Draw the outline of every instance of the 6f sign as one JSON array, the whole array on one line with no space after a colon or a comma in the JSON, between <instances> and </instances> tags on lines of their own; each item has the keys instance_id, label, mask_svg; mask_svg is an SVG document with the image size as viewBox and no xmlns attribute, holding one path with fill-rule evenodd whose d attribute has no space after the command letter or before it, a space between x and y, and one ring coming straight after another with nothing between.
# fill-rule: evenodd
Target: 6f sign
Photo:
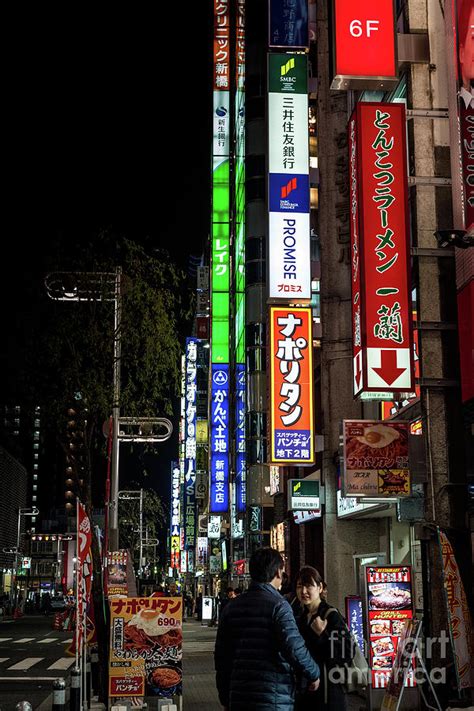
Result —
<instances>
[{"instance_id":1,"label":"6f sign","mask_svg":"<svg viewBox=\"0 0 474 711\"><path fill-rule=\"evenodd\" d=\"M367 0L363 3L355 3L351 0L333 0L332 10L334 78L331 85L331 89L368 89L380 87L387 88L398 80L396 46L395 13L393 0Z\"/></svg>"}]
</instances>

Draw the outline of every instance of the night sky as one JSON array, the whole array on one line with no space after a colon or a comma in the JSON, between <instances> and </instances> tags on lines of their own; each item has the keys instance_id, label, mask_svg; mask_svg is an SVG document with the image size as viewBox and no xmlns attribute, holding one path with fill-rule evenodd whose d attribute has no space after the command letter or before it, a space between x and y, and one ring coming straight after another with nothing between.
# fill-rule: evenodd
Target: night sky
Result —
<instances>
[{"instance_id":1,"label":"night sky","mask_svg":"<svg viewBox=\"0 0 474 711\"><path fill-rule=\"evenodd\" d=\"M165 247L185 267L190 253L201 254L209 232L212 98L211 85L211 1L196 3L163 3L153 6L42 6L10 8L4 19L5 81L2 91L3 231L0 287L2 344L1 391L14 389L16 352L21 352L23 333L27 328L34 286L45 277L44 262L58 247L109 226L152 247Z\"/></svg>"}]
</instances>

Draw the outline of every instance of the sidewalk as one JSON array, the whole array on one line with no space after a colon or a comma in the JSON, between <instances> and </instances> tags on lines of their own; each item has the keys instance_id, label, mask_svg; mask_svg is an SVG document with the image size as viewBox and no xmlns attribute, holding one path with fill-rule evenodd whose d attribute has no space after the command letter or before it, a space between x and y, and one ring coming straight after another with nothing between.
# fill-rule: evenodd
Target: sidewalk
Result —
<instances>
[{"instance_id":1,"label":"sidewalk","mask_svg":"<svg viewBox=\"0 0 474 711\"><path fill-rule=\"evenodd\" d=\"M183 711L223 711L219 703L215 683L214 660L213 655L217 628L204 626L196 620L191 619L183 624Z\"/></svg>"}]
</instances>

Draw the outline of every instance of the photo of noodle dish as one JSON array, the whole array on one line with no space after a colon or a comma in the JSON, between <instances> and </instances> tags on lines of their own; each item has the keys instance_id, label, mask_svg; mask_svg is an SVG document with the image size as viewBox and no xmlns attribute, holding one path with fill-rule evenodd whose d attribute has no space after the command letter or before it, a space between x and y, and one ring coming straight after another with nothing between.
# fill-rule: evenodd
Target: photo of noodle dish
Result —
<instances>
[{"instance_id":1,"label":"photo of noodle dish","mask_svg":"<svg viewBox=\"0 0 474 711\"><path fill-rule=\"evenodd\" d=\"M383 656L394 652L394 647L392 641L390 637L385 637L378 639L371 642L372 650L374 656Z\"/></svg>"},{"instance_id":2,"label":"photo of noodle dish","mask_svg":"<svg viewBox=\"0 0 474 711\"><path fill-rule=\"evenodd\" d=\"M389 583L369 585L369 608L372 610L393 610L406 609L410 610L412 606L410 583L396 582L394 583Z\"/></svg>"},{"instance_id":3,"label":"photo of noodle dish","mask_svg":"<svg viewBox=\"0 0 474 711\"><path fill-rule=\"evenodd\" d=\"M176 621L172 618L168 618L157 610L147 609L140 609L126 624L124 630L124 646L125 650L135 650L140 654L144 654L157 648L167 649L179 647L182 642L182 631L179 625L169 624Z\"/></svg>"}]
</instances>

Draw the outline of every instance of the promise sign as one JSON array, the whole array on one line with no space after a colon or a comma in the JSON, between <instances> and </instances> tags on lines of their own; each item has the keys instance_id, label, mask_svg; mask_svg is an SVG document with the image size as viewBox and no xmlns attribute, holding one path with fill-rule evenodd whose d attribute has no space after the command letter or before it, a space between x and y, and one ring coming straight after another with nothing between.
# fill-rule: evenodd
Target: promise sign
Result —
<instances>
[{"instance_id":1,"label":"promise sign","mask_svg":"<svg viewBox=\"0 0 474 711\"><path fill-rule=\"evenodd\" d=\"M270 462L276 464L310 464L314 462L313 388L312 345L312 317L310 308L285 308L271 307L269 320L271 332L270 341L271 377L270 389L271 399L271 411L270 434L271 443Z\"/></svg>"},{"instance_id":2,"label":"promise sign","mask_svg":"<svg viewBox=\"0 0 474 711\"><path fill-rule=\"evenodd\" d=\"M306 55L270 54L268 58L268 77L269 95L268 99L269 175L268 191L269 199L269 299L276 300L305 302L311 299L310 253L309 164L307 62Z\"/></svg>"},{"instance_id":3,"label":"promise sign","mask_svg":"<svg viewBox=\"0 0 474 711\"><path fill-rule=\"evenodd\" d=\"M333 0L332 9L334 78L331 85L331 89L365 89L386 88L398 81L396 13L394 0L366 0L362 3L355 3L351 0Z\"/></svg>"},{"instance_id":4,"label":"promise sign","mask_svg":"<svg viewBox=\"0 0 474 711\"><path fill-rule=\"evenodd\" d=\"M349 122L350 192L353 360L354 370L354 396L379 392L408 393L414 392L414 377L410 263L409 254L409 220L407 195L406 140L405 108L403 104L369 103L358 103Z\"/></svg>"}]
</instances>

